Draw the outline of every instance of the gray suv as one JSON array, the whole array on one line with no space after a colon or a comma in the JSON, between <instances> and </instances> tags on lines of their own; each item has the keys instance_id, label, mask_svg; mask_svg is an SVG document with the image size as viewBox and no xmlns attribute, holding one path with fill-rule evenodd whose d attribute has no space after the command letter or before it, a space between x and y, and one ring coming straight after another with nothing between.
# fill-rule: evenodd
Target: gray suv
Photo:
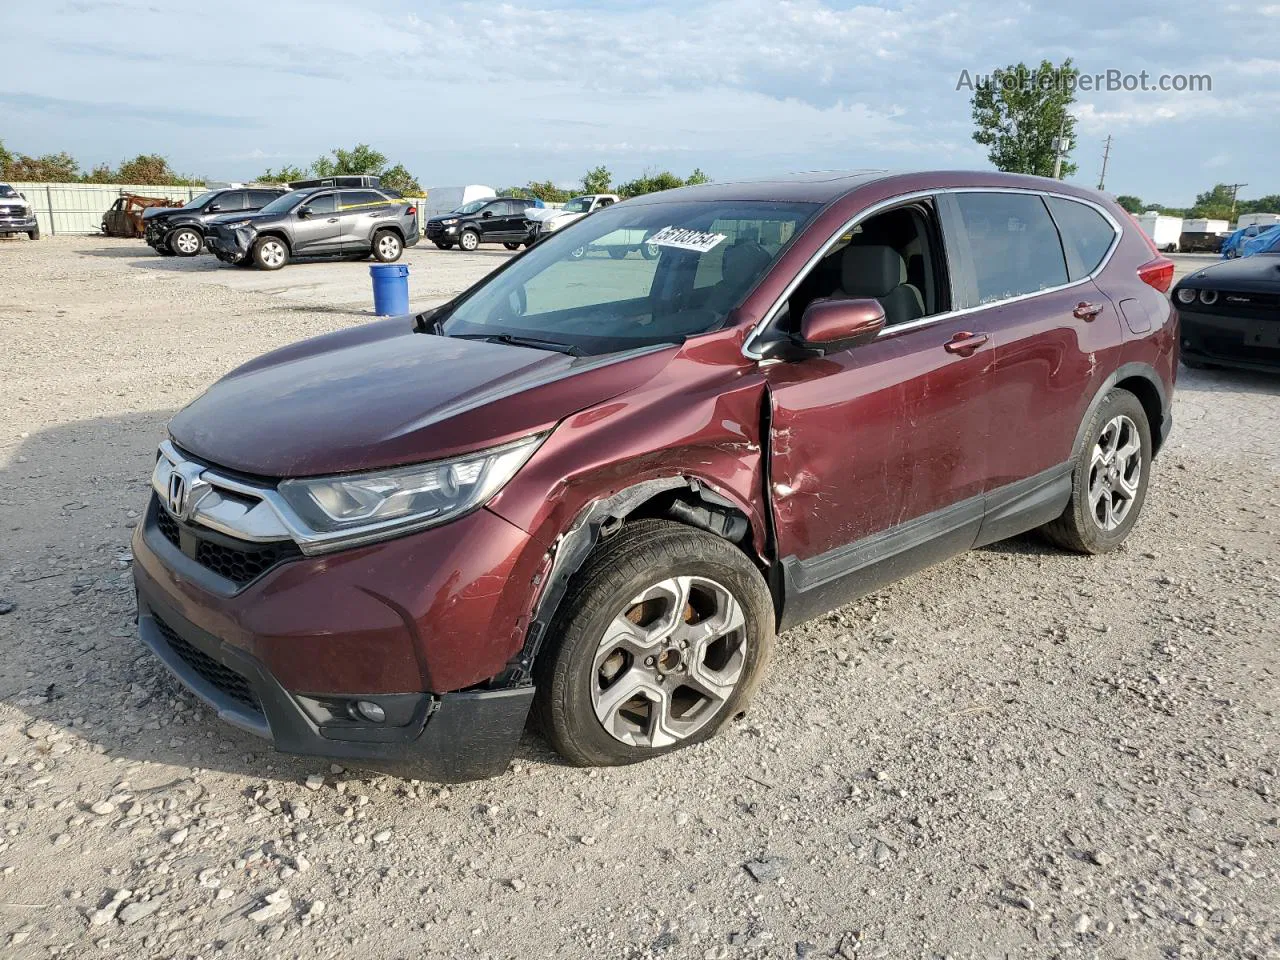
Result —
<instances>
[{"instance_id":1,"label":"gray suv","mask_svg":"<svg viewBox=\"0 0 1280 960\"><path fill-rule=\"evenodd\" d=\"M316 187L290 191L252 214L222 216L208 223L206 241L212 252L224 262L254 266L269 270L280 269L293 258L337 256L359 260L371 255L380 262L398 261L405 247L418 243L419 235L417 205L388 189Z\"/></svg>"}]
</instances>

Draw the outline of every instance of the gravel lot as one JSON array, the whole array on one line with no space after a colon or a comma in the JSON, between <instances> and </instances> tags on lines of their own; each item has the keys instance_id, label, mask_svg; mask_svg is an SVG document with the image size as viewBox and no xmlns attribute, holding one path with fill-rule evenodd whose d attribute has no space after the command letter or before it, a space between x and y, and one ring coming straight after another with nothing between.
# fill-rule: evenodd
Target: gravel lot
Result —
<instances>
[{"instance_id":1,"label":"gravel lot","mask_svg":"<svg viewBox=\"0 0 1280 960\"><path fill-rule=\"evenodd\" d=\"M269 275L220 266L211 258L159 259L139 242L80 237L0 242L0 612L0 684L0 957L710 957L1280 957L1280 651L1280 377L1182 371L1170 444L1158 461L1143 519L1125 549L1099 560L1068 556L1028 537L962 556L781 637L771 678L746 719L709 744L631 769L567 769L531 734L505 777L449 788L376 777L274 754L211 716L169 678L135 641L128 545L164 421L215 377L264 350L365 319L368 264L303 264ZM500 248L469 255L419 247L408 252L414 307L424 307L503 261Z\"/></svg>"}]
</instances>

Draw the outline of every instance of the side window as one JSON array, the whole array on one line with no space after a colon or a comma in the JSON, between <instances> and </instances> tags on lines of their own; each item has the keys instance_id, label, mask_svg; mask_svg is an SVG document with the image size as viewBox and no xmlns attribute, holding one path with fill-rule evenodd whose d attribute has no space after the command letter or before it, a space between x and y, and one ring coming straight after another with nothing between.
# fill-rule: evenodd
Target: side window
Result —
<instances>
[{"instance_id":1,"label":"side window","mask_svg":"<svg viewBox=\"0 0 1280 960\"><path fill-rule=\"evenodd\" d=\"M266 191L250 190L248 193L248 201L247 205L249 209L257 210L276 199L281 194L270 191Z\"/></svg>"},{"instance_id":2,"label":"side window","mask_svg":"<svg viewBox=\"0 0 1280 960\"><path fill-rule=\"evenodd\" d=\"M246 193L243 191L231 191L221 195L213 202L220 207L220 212L232 212L246 209L247 205L246 198Z\"/></svg>"},{"instance_id":3,"label":"side window","mask_svg":"<svg viewBox=\"0 0 1280 960\"><path fill-rule=\"evenodd\" d=\"M598 208L602 208L611 205L615 202L612 198L605 197L598 200Z\"/></svg>"},{"instance_id":4,"label":"side window","mask_svg":"<svg viewBox=\"0 0 1280 960\"><path fill-rule=\"evenodd\" d=\"M372 211L375 207L384 205L388 202L385 197L373 191L343 191L340 195L339 203L340 209L344 212Z\"/></svg>"},{"instance_id":5,"label":"side window","mask_svg":"<svg viewBox=\"0 0 1280 960\"><path fill-rule=\"evenodd\" d=\"M304 205L311 211L313 215L327 215L335 213L335 198L334 194L330 193L314 198Z\"/></svg>"},{"instance_id":6,"label":"side window","mask_svg":"<svg viewBox=\"0 0 1280 960\"><path fill-rule=\"evenodd\" d=\"M1041 197L1035 194L966 192L955 196L975 275L977 304L986 304L1062 285L1068 282L1066 261L1058 231Z\"/></svg>"},{"instance_id":7,"label":"side window","mask_svg":"<svg viewBox=\"0 0 1280 960\"><path fill-rule=\"evenodd\" d=\"M1048 204L1059 229L1063 243L1068 252L1070 279L1076 280L1088 275L1096 269L1111 248L1117 235L1111 223L1095 209L1082 203L1057 197L1048 197Z\"/></svg>"},{"instance_id":8,"label":"side window","mask_svg":"<svg viewBox=\"0 0 1280 960\"><path fill-rule=\"evenodd\" d=\"M928 202L916 202L872 216L843 234L798 286L788 302L785 329L794 329L807 306L817 299L877 299L884 308L888 327L951 310L950 288L934 206Z\"/></svg>"}]
</instances>

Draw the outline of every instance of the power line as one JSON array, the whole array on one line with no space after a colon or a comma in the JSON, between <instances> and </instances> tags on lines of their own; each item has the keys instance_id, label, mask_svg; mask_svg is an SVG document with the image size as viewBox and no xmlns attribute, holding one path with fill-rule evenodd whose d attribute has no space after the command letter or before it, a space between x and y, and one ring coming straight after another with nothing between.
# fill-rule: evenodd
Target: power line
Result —
<instances>
[{"instance_id":1,"label":"power line","mask_svg":"<svg viewBox=\"0 0 1280 960\"><path fill-rule=\"evenodd\" d=\"M1109 134L1105 140L1101 171L1097 190L1101 191L1105 189L1105 179L1109 156L1113 139Z\"/></svg>"},{"instance_id":2,"label":"power line","mask_svg":"<svg viewBox=\"0 0 1280 960\"><path fill-rule=\"evenodd\" d=\"M1246 183L1234 183L1230 185L1232 192L1232 201L1230 218L1234 218L1236 209L1237 195L1239 188L1249 185Z\"/></svg>"}]
</instances>

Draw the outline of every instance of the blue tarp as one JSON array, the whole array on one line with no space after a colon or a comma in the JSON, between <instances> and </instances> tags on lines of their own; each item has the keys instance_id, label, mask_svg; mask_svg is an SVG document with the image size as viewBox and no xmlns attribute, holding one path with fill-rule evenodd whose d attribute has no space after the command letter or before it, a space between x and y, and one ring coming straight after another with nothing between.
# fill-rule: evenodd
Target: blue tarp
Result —
<instances>
[{"instance_id":1,"label":"blue tarp","mask_svg":"<svg viewBox=\"0 0 1280 960\"><path fill-rule=\"evenodd\" d=\"M1258 254L1280 252L1280 225L1275 225L1261 232L1256 236L1245 241L1241 247L1240 256L1246 257Z\"/></svg>"},{"instance_id":2,"label":"blue tarp","mask_svg":"<svg viewBox=\"0 0 1280 960\"><path fill-rule=\"evenodd\" d=\"M1263 252L1280 252L1276 242L1280 240L1280 225L1265 227L1253 225L1235 231L1223 242L1221 254L1224 259L1247 256Z\"/></svg>"}]
</instances>

